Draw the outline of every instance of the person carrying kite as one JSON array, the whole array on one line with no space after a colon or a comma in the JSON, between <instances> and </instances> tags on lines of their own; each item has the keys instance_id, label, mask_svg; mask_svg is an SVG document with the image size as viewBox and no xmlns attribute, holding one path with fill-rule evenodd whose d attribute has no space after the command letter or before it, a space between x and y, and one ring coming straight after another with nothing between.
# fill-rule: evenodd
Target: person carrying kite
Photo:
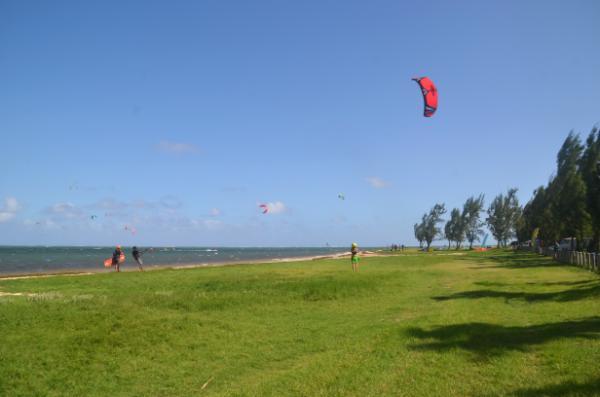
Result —
<instances>
[{"instance_id":1,"label":"person carrying kite","mask_svg":"<svg viewBox=\"0 0 600 397\"><path fill-rule=\"evenodd\" d=\"M115 251L113 252L112 259L112 265L116 267L115 268L117 272L120 272L120 263L122 260L123 252L120 245L117 245Z\"/></svg>"}]
</instances>

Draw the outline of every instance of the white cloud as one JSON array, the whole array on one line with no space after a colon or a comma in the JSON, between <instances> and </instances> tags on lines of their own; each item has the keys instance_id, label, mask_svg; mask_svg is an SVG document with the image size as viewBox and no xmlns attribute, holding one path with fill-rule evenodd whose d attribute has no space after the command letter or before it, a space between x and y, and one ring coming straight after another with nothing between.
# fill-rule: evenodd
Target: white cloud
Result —
<instances>
[{"instance_id":1,"label":"white cloud","mask_svg":"<svg viewBox=\"0 0 600 397\"><path fill-rule=\"evenodd\" d=\"M165 211L172 213L182 207L183 203L178 197L171 195L165 195L157 201L150 201L146 199L137 199L130 201L120 201L117 199L109 197L83 207L82 208L93 214L103 215L107 217L118 218L129 218L143 212L160 211Z\"/></svg>"},{"instance_id":2,"label":"white cloud","mask_svg":"<svg viewBox=\"0 0 600 397\"><path fill-rule=\"evenodd\" d=\"M61 202L53 205L47 208L44 212L48 215L52 217L56 220L63 219L72 219L81 218L85 216L84 211L73 204L68 202Z\"/></svg>"},{"instance_id":3,"label":"white cloud","mask_svg":"<svg viewBox=\"0 0 600 397\"><path fill-rule=\"evenodd\" d=\"M105 198L98 202L93 204L90 206L92 209L96 209L114 211L120 211L125 210L128 206L128 204L124 202L120 202L112 198Z\"/></svg>"},{"instance_id":4,"label":"white cloud","mask_svg":"<svg viewBox=\"0 0 600 397\"><path fill-rule=\"evenodd\" d=\"M53 228L57 228L60 226L52 220L50 219L35 220L31 219L27 219L23 221L23 225L27 226L28 227L34 227Z\"/></svg>"},{"instance_id":5,"label":"white cloud","mask_svg":"<svg viewBox=\"0 0 600 397\"><path fill-rule=\"evenodd\" d=\"M220 216L221 214L221 213L220 209L216 208L212 208L210 212L210 216L215 217Z\"/></svg>"},{"instance_id":6,"label":"white cloud","mask_svg":"<svg viewBox=\"0 0 600 397\"><path fill-rule=\"evenodd\" d=\"M6 212L0 212L0 223L6 222L12 219L15 215L14 213Z\"/></svg>"},{"instance_id":7,"label":"white cloud","mask_svg":"<svg viewBox=\"0 0 600 397\"><path fill-rule=\"evenodd\" d=\"M4 200L4 204L0 210L0 223L6 222L10 220L15 217L16 213L21 209L21 206L17 199L13 197L6 197Z\"/></svg>"},{"instance_id":8,"label":"white cloud","mask_svg":"<svg viewBox=\"0 0 600 397\"><path fill-rule=\"evenodd\" d=\"M370 177L366 178L367 182L373 187L378 189L388 187L390 183L378 177L373 176L375 177Z\"/></svg>"},{"instance_id":9,"label":"white cloud","mask_svg":"<svg viewBox=\"0 0 600 397\"><path fill-rule=\"evenodd\" d=\"M171 195L163 196L160 200L160 204L164 207L168 209L174 210L182 207L183 204L181 200L175 196Z\"/></svg>"},{"instance_id":10,"label":"white cloud","mask_svg":"<svg viewBox=\"0 0 600 397\"><path fill-rule=\"evenodd\" d=\"M275 201L277 202L271 203L271 202L266 204L268 209L268 213L271 214L278 214L286 212L288 209L285 205L285 204L279 201Z\"/></svg>"},{"instance_id":11,"label":"white cloud","mask_svg":"<svg viewBox=\"0 0 600 397\"><path fill-rule=\"evenodd\" d=\"M205 220L204 219L203 224L207 229L216 229L222 226L222 222L218 220Z\"/></svg>"},{"instance_id":12,"label":"white cloud","mask_svg":"<svg viewBox=\"0 0 600 397\"><path fill-rule=\"evenodd\" d=\"M166 153L177 155L197 153L199 151L198 147L192 144L186 143L182 143L166 141L162 141L156 146L159 151Z\"/></svg>"}]
</instances>

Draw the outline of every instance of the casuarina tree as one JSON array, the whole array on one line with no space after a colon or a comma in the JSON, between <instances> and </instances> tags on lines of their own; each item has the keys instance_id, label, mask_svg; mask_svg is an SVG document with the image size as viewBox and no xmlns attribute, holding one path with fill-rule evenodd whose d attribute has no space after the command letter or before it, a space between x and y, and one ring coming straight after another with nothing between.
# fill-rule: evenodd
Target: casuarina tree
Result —
<instances>
[{"instance_id":1,"label":"casuarina tree","mask_svg":"<svg viewBox=\"0 0 600 397\"><path fill-rule=\"evenodd\" d=\"M414 226L414 231L415 237L419 242L419 247L421 248L423 247L423 243L425 240L424 231L423 233L424 226L423 222L419 223L415 223Z\"/></svg>"},{"instance_id":2,"label":"casuarina tree","mask_svg":"<svg viewBox=\"0 0 600 397\"><path fill-rule=\"evenodd\" d=\"M477 198L473 196L467 199L463 207L463 211L462 216L464 228L464 232L466 239L469 243L469 249L472 249L473 244L475 241L479 241L480 237L483 236L484 232L482 228L484 226L484 222L480 218L480 214L483 210L484 204L484 195L480 194Z\"/></svg>"},{"instance_id":3,"label":"casuarina tree","mask_svg":"<svg viewBox=\"0 0 600 397\"><path fill-rule=\"evenodd\" d=\"M580 162L580 167L582 178L586 186L587 204L587 208L590 218L590 225L592 240L588 248L591 251L600 252L600 132L598 128L594 128L589 135L586 141L586 146Z\"/></svg>"},{"instance_id":4,"label":"casuarina tree","mask_svg":"<svg viewBox=\"0 0 600 397\"><path fill-rule=\"evenodd\" d=\"M431 244L437 237L441 235L441 230L438 226L439 223L443 222L442 215L446 212L444 203L440 204L436 204L428 213L423 215L422 221L423 227L423 233L424 239L427 244L428 251L431 245Z\"/></svg>"},{"instance_id":5,"label":"casuarina tree","mask_svg":"<svg viewBox=\"0 0 600 397\"><path fill-rule=\"evenodd\" d=\"M501 194L495 197L488 209L488 217L486 220L491 231L498 243L498 247L507 245L508 240L515 235L516 226L521 213L521 209L516 195L517 191L516 187L508 190L506 195Z\"/></svg>"},{"instance_id":6,"label":"casuarina tree","mask_svg":"<svg viewBox=\"0 0 600 397\"><path fill-rule=\"evenodd\" d=\"M446 237L450 242L455 242L456 245L456 249L460 249L460 245L465 238L465 220L458 208L453 208L450 214L450 218L447 222L444 229Z\"/></svg>"}]
</instances>

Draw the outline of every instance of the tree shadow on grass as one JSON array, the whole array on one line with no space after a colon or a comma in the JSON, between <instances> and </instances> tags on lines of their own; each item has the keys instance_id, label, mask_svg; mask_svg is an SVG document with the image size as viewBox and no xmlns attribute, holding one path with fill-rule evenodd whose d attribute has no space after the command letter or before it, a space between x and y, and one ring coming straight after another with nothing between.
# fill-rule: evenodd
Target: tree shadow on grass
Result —
<instances>
[{"instance_id":1,"label":"tree shadow on grass","mask_svg":"<svg viewBox=\"0 0 600 397\"><path fill-rule=\"evenodd\" d=\"M500 355L512 350L524 351L529 346L542 344L554 340L566 338L575 338L596 339L600 338L600 317L596 316L579 320L550 323L528 326L512 326L508 327L500 325L485 323L468 323L436 327L430 330L414 327L409 328L405 331L410 337L426 340L422 343L410 346L412 349L443 351L457 348L469 351L481 356Z\"/></svg>"},{"instance_id":2,"label":"tree shadow on grass","mask_svg":"<svg viewBox=\"0 0 600 397\"><path fill-rule=\"evenodd\" d=\"M594 283L599 283L600 279L592 279L588 280L570 281L546 282L529 282L525 284L531 285L552 286L558 285L559 286L577 286Z\"/></svg>"},{"instance_id":3,"label":"tree shadow on grass","mask_svg":"<svg viewBox=\"0 0 600 397\"><path fill-rule=\"evenodd\" d=\"M529 285L544 286L581 286L585 284L588 284L600 282L600 279L590 279L586 280L568 281L544 282L527 282L523 284ZM515 283L509 283L494 281L485 281L480 281L474 282L475 285L487 287L494 287L515 286Z\"/></svg>"},{"instance_id":4,"label":"tree shadow on grass","mask_svg":"<svg viewBox=\"0 0 600 397\"><path fill-rule=\"evenodd\" d=\"M524 388L515 391L508 395L518 397L537 397L541 396L554 397L599 396L600 394L600 378L583 383L571 382L566 382L558 384L545 386L540 388Z\"/></svg>"},{"instance_id":5,"label":"tree shadow on grass","mask_svg":"<svg viewBox=\"0 0 600 397\"><path fill-rule=\"evenodd\" d=\"M503 298L506 300L515 299L521 299L529 302L550 301L565 302L597 297L600 297L600 281L589 284L584 284L584 286L561 291L537 293L529 292L521 292L501 291L485 289L460 292L444 296L438 296L431 298L437 301L443 301L457 299Z\"/></svg>"},{"instance_id":6,"label":"tree shadow on grass","mask_svg":"<svg viewBox=\"0 0 600 397\"><path fill-rule=\"evenodd\" d=\"M516 251L518 252L506 252L482 256L476 258L485 262L471 268L475 269L496 268L518 269L523 268L552 267L564 266L563 264L556 262L550 257L543 256L533 253ZM468 256L462 259L474 260L472 256Z\"/></svg>"}]
</instances>

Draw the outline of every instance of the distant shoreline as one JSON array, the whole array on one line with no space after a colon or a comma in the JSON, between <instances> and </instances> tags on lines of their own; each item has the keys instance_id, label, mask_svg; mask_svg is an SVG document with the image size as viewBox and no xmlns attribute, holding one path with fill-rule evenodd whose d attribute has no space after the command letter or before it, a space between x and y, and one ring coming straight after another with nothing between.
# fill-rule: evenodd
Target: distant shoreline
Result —
<instances>
[{"instance_id":1,"label":"distant shoreline","mask_svg":"<svg viewBox=\"0 0 600 397\"><path fill-rule=\"evenodd\" d=\"M144 266L144 271L150 271L170 269L180 270L185 269L216 267L244 265L251 265L281 263L331 259L340 259L349 256L349 252L342 252L324 255L317 255L298 257L248 260L226 261L222 262L202 263L178 264L160 264ZM36 272L24 272L0 273L0 281L7 280L34 278L42 278L58 276L78 276L100 274L107 274L115 271L111 268L85 269L68 269L52 271ZM136 264L131 263L121 267L121 272L140 272ZM369 251L366 255L374 254Z\"/></svg>"},{"instance_id":2,"label":"distant shoreline","mask_svg":"<svg viewBox=\"0 0 600 397\"><path fill-rule=\"evenodd\" d=\"M292 259L303 260L309 260L315 257L329 257L350 251L345 247L339 247L265 248L255 247L251 248L193 247L156 247L143 249L144 255L144 268L216 266L232 264L278 262ZM80 273L102 273L106 271L103 265L104 259L112 256L114 248L86 247L66 246L68 247L0 247L0 278L29 275L65 274ZM121 266L122 271L131 267L137 269L137 265L133 260L128 248L124 248L127 259Z\"/></svg>"}]
</instances>

